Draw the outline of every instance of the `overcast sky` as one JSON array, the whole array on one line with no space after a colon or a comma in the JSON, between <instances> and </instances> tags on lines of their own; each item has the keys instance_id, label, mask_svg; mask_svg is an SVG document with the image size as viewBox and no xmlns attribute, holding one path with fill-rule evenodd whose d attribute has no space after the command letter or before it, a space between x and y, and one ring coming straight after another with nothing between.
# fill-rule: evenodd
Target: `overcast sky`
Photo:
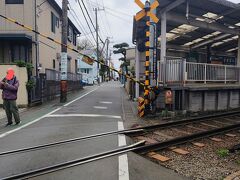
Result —
<instances>
[{"instance_id":1,"label":"overcast sky","mask_svg":"<svg viewBox=\"0 0 240 180\"><path fill-rule=\"evenodd\" d=\"M111 37L110 42L111 40L110 49L113 50L112 46L117 43L126 42L131 46L133 46L132 41L132 25L133 17L140 9L134 2L134 0L83 0L94 23L95 23L95 15L93 9L97 7L101 9L98 13L99 23L100 35L102 40L105 41L106 37ZM81 10L78 4L78 0L69 0L71 10L70 8L70 18L74 12L78 15L77 19L81 22L75 23L76 25L82 33L81 38L86 38L90 40L94 45L94 41L86 22L81 12ZM112 55L112 59L115 63L115 67L119 67L120 63L118 62L119 56ZM240 3L240 0L228 0L235 3ZM55 0L61 5L62 0ZM89 21L89 24L93 30L91 23ZM74 22L74 18L71 18ZM95 37L95 32L94 35Z\"/></svg>"}]
</instances>

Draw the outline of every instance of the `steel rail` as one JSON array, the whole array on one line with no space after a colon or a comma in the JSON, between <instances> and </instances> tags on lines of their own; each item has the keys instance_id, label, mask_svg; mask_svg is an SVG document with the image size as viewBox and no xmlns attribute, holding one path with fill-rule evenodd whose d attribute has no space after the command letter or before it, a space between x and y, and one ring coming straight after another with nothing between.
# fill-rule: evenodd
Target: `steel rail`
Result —
<instances>
[{"instance_id":1,"label":"steel rail","mask_svg":"<svg viewBox=\"0 0 240 180\"><path fill-rule=\"evenodd\" d=\"M204 116L186 119L176 121L160 124L142 127L136 128L132 128L124 130L116 131L111 131L103 133L92 135L80 137L64 140L51 143L34 146L30 147L22 148L14 150L4 151L6 152L0 152L0 156L13 154L18 153L32 151L47 148L64 144L76 142L80 141L87 140L95 138L102 137L110 135L119 134L126 134L124 135L135 133L139 133L155 129L161 129L173 127L181 125L184 125L196 122L197 121L205 121L206 119L213 118L229 116L235 115L240 113L239 111L231 111L233 112L221 113L220 113L213 115Z\"/></svg>"},{"instance_id":2,"label":"steel rail","mask_svg":"<svg viewBox=\"0 0 240 180\"><path fill-rule=\"evenodd\" d=\"M144 141L140 141L139 143L133 144L132 145L101 153L70 161L58 164L51 166L45 167L38 169L26 172L19 174L6 177L2 178L3 180L18 179L26 179L35 177L47 174L61 170L80 165L84 164L109 157L122 154L129 152L132 152L144 154L151 151L158 151L175 145L179 145L184 143L189 142L211 136L234 130L239 129L240 129L240 123L220 128L218 128L211 130L205 131L186 136L176 138L162 142L157 143L148 145L142 145L146 142Z\"/></svg>"},{"instance_id":3,"label":"steel rail","mask_svg":"<svg viewBox=\"0 0 240 180\"><path fill-rule=\"evenodd\" d=\"M12 175L7 177L1 178L1 180L5 180L22 179L27 179L39 176L61 170L72 167L80 165L94 161L109 157L129 152L135 148L136 147L140 146L145 143L145 141L141 141L134 144L120 148L93 155L70 161L65 162L50 166L45 167L30 171L15 175Z\"/></svg>"},{"instance_id":4,"label":"steel rail","mask_svg":"<svg viewBox=\"0 0 240 180\"><path fill-rule=\"evenodd\" d=\"M232 125L231 125L220 128L216 128L211 130L204 131L185 136L179 137L162 142L148 145L146 145L143 147L136 148L133 152L143 154L150 151L156 151L164 149L168 147L185 143L211 136L216 135L234 130L240 129L240 123Z\"/></svg>"}]
</instances>

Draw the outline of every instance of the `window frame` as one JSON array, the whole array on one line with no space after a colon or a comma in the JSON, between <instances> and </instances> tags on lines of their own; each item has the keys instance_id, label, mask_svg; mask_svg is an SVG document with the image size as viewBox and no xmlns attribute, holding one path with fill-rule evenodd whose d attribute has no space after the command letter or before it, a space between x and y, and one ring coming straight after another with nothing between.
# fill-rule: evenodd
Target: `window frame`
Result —
<instances>
[{"instance_id":1,"label":"window frame","mask_svg":"<svg viewBox=\"0 0 240 180\"><path fill-rule=\"evenodd\" d=\"M24 0L5 0L5 4L24 4Z\"/></svg>"}]
</instances>

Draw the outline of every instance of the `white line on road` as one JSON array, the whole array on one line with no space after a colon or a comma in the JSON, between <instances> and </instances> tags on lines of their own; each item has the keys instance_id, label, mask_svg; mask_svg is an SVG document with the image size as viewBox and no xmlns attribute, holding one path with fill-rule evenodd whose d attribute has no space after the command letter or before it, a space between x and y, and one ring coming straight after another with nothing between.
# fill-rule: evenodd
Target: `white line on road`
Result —
<instances>
[{"instance_id":1,"label":"white line on road","mask_svg":"<svg viewBox=\"0 0 240 180\"><path fill-rule=\"evenodd\" d=\"M112 118L121 119L121 116L109 115L94 114L52 114L47 116L48 117L99 117Z\"/></svg>"},{"instance_id":2,"label":"white line on road","mask_svg":"<svg viewBox=\"0 0 240 180\"><path fill-rule=\"evenodd\" d=\"M9 131L0 135L0 139L1 138L8 135L9 134L10 134L17 131L30 125L42 119L55 112L61 109L62 108L58 108L54 110L45 115L42 116L32 121L17 128Z\"/></svg>"},{"instance_id":3,"label":"white line on road","mask_svg":"<svg viewBox=\"0 0 240 180\"><path fill-rule=\"evenodd\" d=\"M65 107L80 99L93 92L99 88L97 87L96 89L92 90L89 92L81 96L76 99L75 99L68 103L62 106L64 106Z\"/></svg>"},{"instance_id":4,"label":"white line on road","mask_svg":"<svg viewBox=\"0 0 240 180\"><path fill-rule=\"evenodd\" d=\"M98 103L105 104L112 104L112 102L106 101L101 101Z\"/></svg>"},{"instance_id":5,"label":"white line on road","mask_svg":"<svg viewBox=\"0 0 240 180\"><path fill-rule=\"evenodd\" d=\"M123 154L125 155L122 155L118 157L119 165L119 180L129 180L129 174L128 163L128 159L127 154ZM118 135L118 142L119 146L125 146L126 144L126 140L125 135ZM119 121L118 124L118 130L124 130L123 122L121 121Z\"/></svg>"},{"instance_id":6,"label":"white line on road","mask_svg":"<svg viewBox=\"0 0 240 180\"><path fill-rule=\"evenodd\" d=\"M96 109L107 109L107 107L99 106L92 106Z\"/></svg>"},{"instance_id":7,"label":"white line on road","mask_svg":"<svg viewBox=\"0 0 240 180\"><path fill-rule=\"evenodd\" d=\"M50 115L56 112L62 108L63 107L60 107L56 109L36 119L32 121L17 128L6 132L2 134L0 134L0 138L2 138L12 133L22 129L42 119L49 116ZM64 106L68 106L70 104L84 97L94 91L98 89L98 86L96 89L92 90L89 92L85 94L70 102L64 105Z\"/></svg>"}]
</instances>

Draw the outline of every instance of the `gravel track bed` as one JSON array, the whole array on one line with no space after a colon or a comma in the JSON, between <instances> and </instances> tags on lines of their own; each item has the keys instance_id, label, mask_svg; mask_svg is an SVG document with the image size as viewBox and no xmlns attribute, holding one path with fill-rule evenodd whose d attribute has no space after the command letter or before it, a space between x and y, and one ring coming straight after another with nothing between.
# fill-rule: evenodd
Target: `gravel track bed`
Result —
<instances>
[{"instance_id":1,"label":"gravel track bed","mask_svg":"<svg viewBox=\"0 0 240 180\"><path fill-rule=\"evenodd\" d=\"M219 128L224 127L229 125L223 124L221 122L223 121L219 121L220 123L216 122L214 122L208 121L210 122L205 122L210 125L217 126ZM223 122L223 123L224 123L225 122ZM232 124L232 123L231 122L231 124Z\"/></svg>"},{"instance_id":2,"label":"gravel track bed","mask_svg":"<svg viewBox=\"0 0 240 180\"><path fill-rule=\"evenodd\" d=\"M200 140L195 141L197 142L204 143L205 147L202 148L194 146L190 143L179 146L177 146L190 152L188 155L180 155L173 152L169 150L163 150L158 153L167 157L171 158L171 160L166 162L156 162L179 173L194 180L198 180L202 179L207 180L207 179L211 180L215 180L222 179L227 176L239 170L240 170L240 152L227 155L226 157L222 157L217 153L219 149L223 148L227 148L227 149L240 142L240 133L237 131L232 131L231 134L236 134L238 137L228 137L224 135L214 136L224 140L221 142L216 142L212 141L207 138Z\"/></svg>"},{"instance_id":3,"label":"gravel track bed","mask_svg":"<svg viewBox=\"0 0 240 180\"><path fill-rule=\"evenodd\" d=\"M185 136L187 134L183 133L180 132L176 131L175 131L171 129L163 129L165 130L161 130L160 132L168 136L177 137Z\"/></svg>"},{"instance_id":4,"label":"gravel track bed","mask_svg":"<svg viewBox=\"0 0 240 180\"><path fill-rule=\"evenodd\" d=\"M182 131L188 132L189 133L193 133L191 134L200 132L202 131L198 130L188 127L178 127L180 128L176 128Z\"/></svg>"},{"instance_id":5,"label":"gravel track bed","mask_svg":"<svg viewBox=\"0 0 240 180\"><path fill-rule=\"evenodd\" d=\"M215 129L215 128L208 126L200 124L194 123L195 124L191 124L191 126L202 129L205 131Z\"/></svg>"}]
</instances>

